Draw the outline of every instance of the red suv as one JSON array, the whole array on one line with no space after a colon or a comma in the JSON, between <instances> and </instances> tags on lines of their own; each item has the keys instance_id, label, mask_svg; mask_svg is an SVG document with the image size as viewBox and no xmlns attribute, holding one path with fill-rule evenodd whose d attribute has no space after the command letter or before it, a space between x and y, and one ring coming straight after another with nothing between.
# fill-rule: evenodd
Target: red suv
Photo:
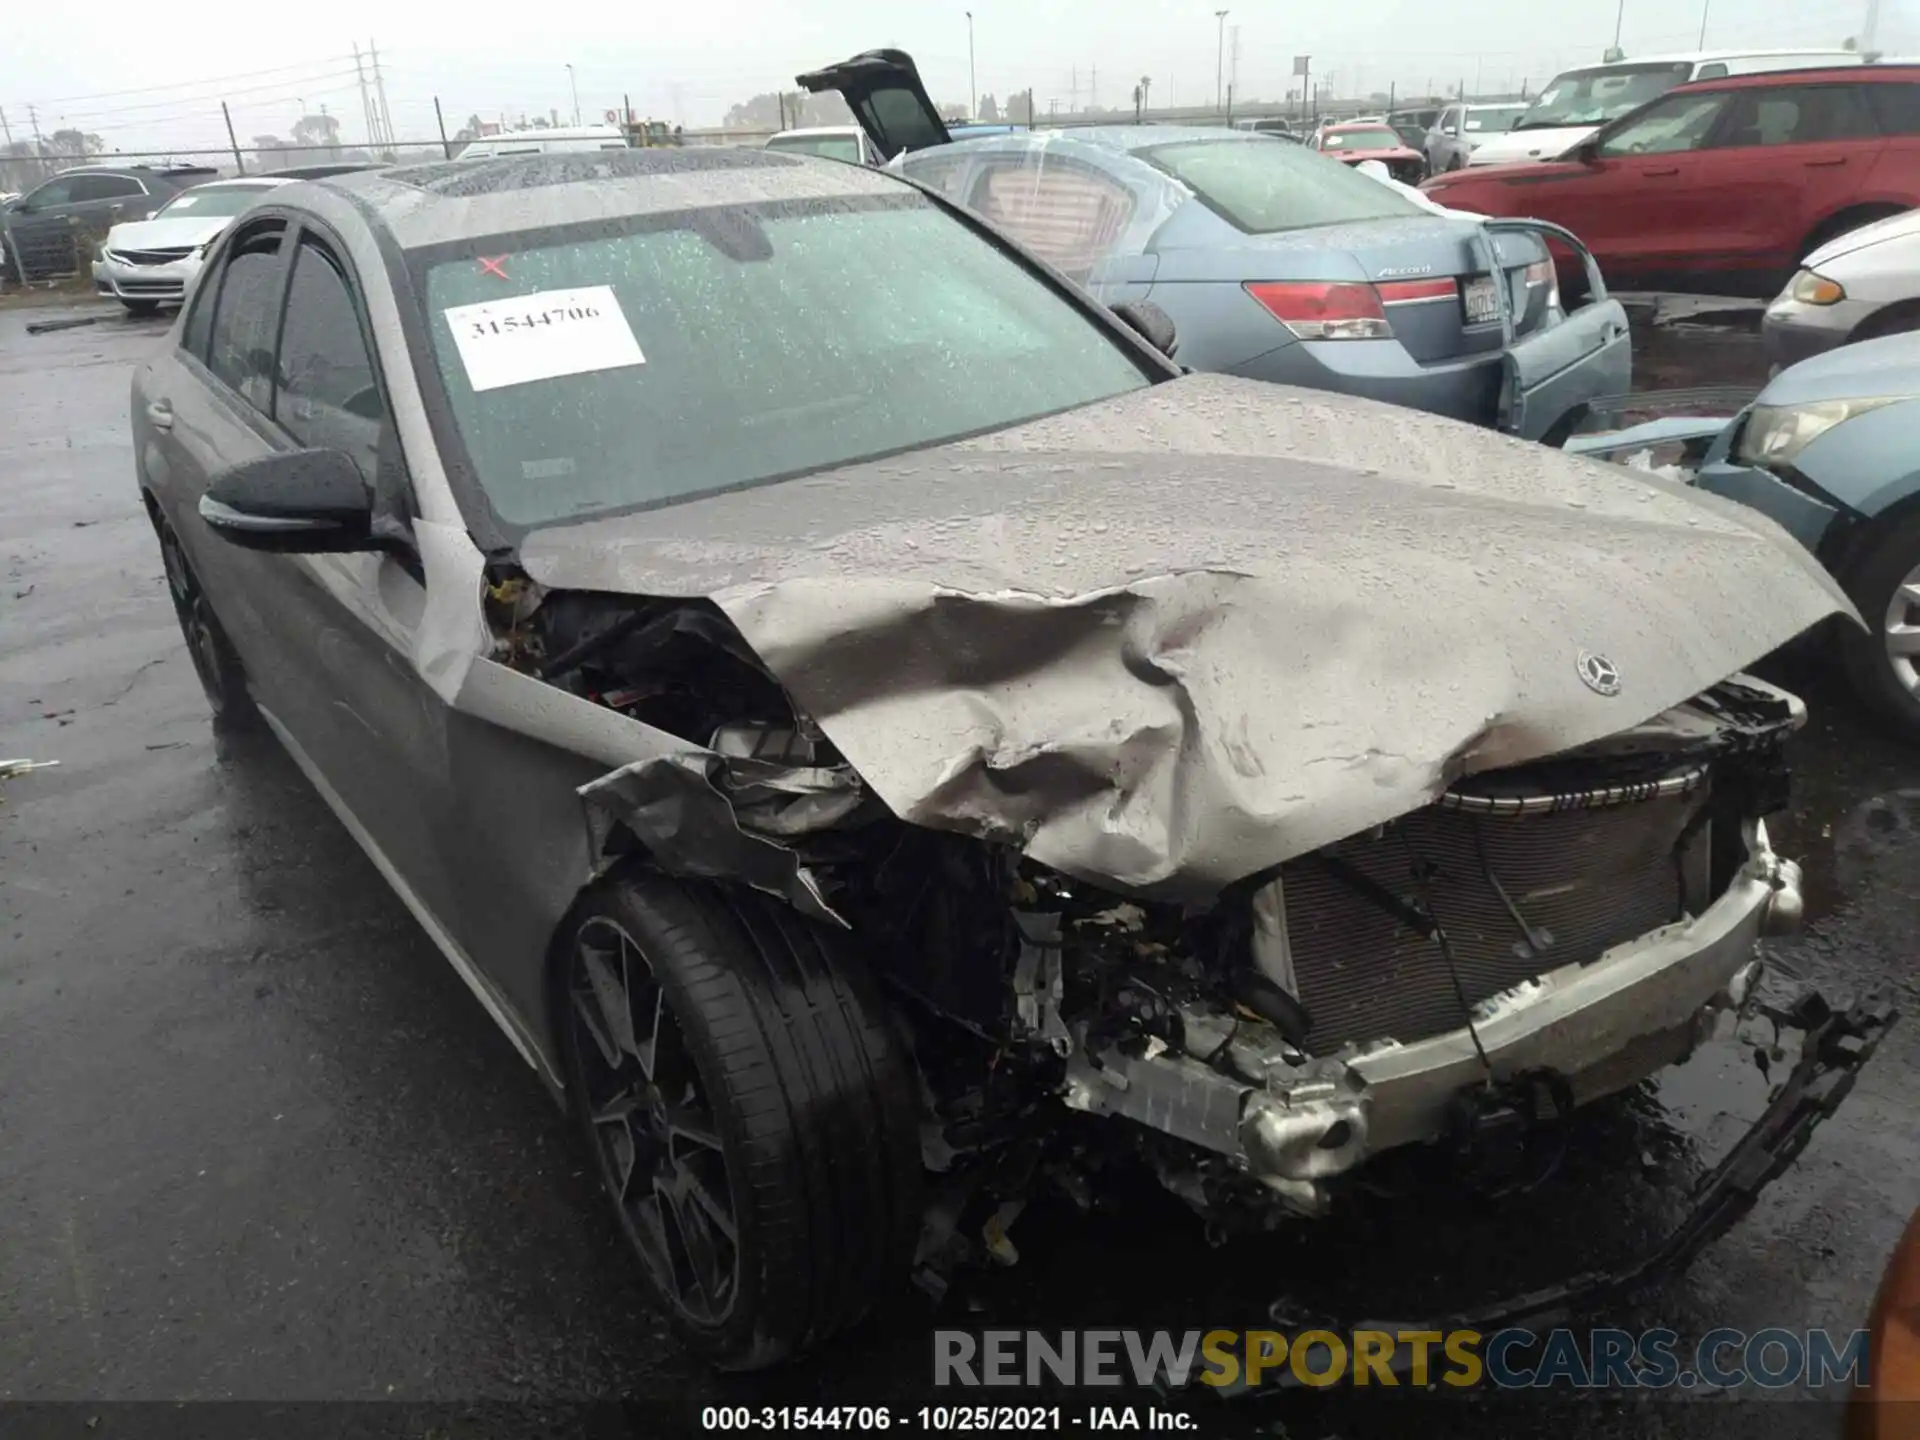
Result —
<instances>
[{"instance_id":1,"label":"red suv","mask_svg":"<svg viewBox=\"0 0 1920 1440\"><path fill-rule=\"evenodd\" d=\"M1578 234L1594 252L1610 282L1626 287L1683 289L1763 297L1775 295L1806 255L1840 233L1920 204L1920 66L1888 65L1744 75L1682 85L1610 124L1555 162L1467 169L1430 179L1422 189L1451 209L1554 221Z\"/></svg>"}]
</instances>

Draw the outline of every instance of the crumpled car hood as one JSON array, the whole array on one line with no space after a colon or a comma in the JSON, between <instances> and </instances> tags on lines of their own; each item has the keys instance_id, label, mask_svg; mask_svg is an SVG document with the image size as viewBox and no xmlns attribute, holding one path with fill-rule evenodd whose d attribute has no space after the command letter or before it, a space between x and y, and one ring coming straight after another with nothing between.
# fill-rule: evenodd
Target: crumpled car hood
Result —
<instances>
[{"instance_id":1,"label":"crumpled car hood","mask_svg":"<svg viewBox=\"0 0 1920 1440\"><path fill-rule=\"evenodd\" d=\"M525 571L544 587L711 598L888 807L912 823L1012 840L1057 870L1146 895L1202 902L1236 880L1422 806L1464 774L1521 763L1601 739L1688 699L1849 604L1826 573L1772 524L1714 496L1451 421L1375 403L1199 374L1056 417L926 451L635 514L534 532L521 548Z\"/></svg>"}]
</instances>

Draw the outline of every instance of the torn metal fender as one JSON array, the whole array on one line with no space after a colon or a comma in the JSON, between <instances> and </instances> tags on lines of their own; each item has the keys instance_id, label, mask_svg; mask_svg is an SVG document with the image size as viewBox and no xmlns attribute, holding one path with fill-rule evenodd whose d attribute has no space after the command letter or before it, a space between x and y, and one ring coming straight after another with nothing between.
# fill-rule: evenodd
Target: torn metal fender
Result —
<instances>
[{"instance_id":1,"label":"torn metal fender","mask_svg":"<svg viewBox=\"0 0 1920 1440\"><path fill-rule=\"evenodd\" d=\"M827 903L812 872L788 846L744 829L721 781L722 774L743 763L689 747L678 753L635 762L579 789L587 810L596 856L609 853L607 839L614 825L625 825L663 868L673 873L742 882L788 903L801 913L847 929L847 922Z\"/></svg>"},{"instance_id":2,"label":"torn metal fender","mask_svg":"<svg viewBox=\"0 0 1920 1440\"><path fill-rule=\"evenodd\" d=\"M1724 415L1705 417L1667 417L1619 430L1573 436L1567 439L1561 448L1568 453L1609 460L1625 451L1697 441L1708 442L1718 437L1733 417Z\"/></svg>"},{"instance_id":3,"label":"torn metal fender","mask_svg":"<svg viewBox=\"0 0 1920 1440\"><path fill-rule=\"evenodd\" d=\"M590 874L600 874L611 859L608 843L615 825L624 825L662 869L675 874L740 880L792 904L800 912L843 927L845 922L824 899L814 876L794 851L773 838L744 829L736 807L782 801L816 807L800 812L822 824L843 816L862 795L849 771L800 768L724 756L487 659L475 656L454 704L462 712L566 752L616 768L577 788L584 806ZM561 872L546 905L556 925L589 873ZM774 809L775 829L789 811ZM539 844L542 836L521 836L521 843ZM797 823L786 826L790 834L805 828Z\"/></svg>"}]
</instances>

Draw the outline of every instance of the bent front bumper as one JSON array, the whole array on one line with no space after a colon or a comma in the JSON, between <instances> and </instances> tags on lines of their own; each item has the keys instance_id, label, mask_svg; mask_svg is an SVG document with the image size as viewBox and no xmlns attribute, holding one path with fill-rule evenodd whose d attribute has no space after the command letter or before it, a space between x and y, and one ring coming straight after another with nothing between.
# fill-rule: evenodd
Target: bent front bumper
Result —
<instances>
[{"instance_id":1,"label":"bent front bumper","mask_svg":"<svg viewBox=\"0 0 1920 1440\"><path fill-rule=\"evenodd\" d=\"M1722 895L1696 917L1660 928L1612 948L1587 964L1567 964L1484 1000L1470 1011L1473 1024L1412 1042L1370 1041L1325 1056L1305 1057L1284 1046L1256 1052L1266 1083L1253 1086L1222 1073L1211 1053L1130 1053L1118 1046L1068 1060L1065 1100L1075 1110L1125 1116L1229 1156L1297 1211L1319 1213L1331 1203L1325 1183L1384 1150L1454 1134L1459 1097L1488 1082L1549 1073L1574 1105L1625 1089L1686 1056L1722 1011L1740 1008L1755 978L1755 942L1763 935L1797 929L1801 913L1800 868L1772 852L1763 823L1753 820L1744 832L1748 858Z\"/></svg>"}]
</instances>

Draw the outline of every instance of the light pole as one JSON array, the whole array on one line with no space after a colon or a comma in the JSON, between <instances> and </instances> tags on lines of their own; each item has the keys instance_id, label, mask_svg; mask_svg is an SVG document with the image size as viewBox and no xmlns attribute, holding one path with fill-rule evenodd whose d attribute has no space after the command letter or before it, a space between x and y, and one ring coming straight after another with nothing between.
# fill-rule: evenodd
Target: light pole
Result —
<instances>
[{"instance_id":1,"label":"light pole","mask_svg":"<svg viewBox=\"0 0 1920 1440\"><path fill-rule=\"evenodd\" d=\"M1229 12L1225 8L1214 12L1217 23L1217 63L1216 86L1216 112L1223 111L1224 85L1224 21Z\"/></svg>"},{"instance_id":2,"label":"light pole","mask_svg":"<svg viewBox=\"0 0 1920 1440\"><path fill-rule=\"evenodd\" d=\"M978 121L978 102L979 96L975 67L974 24L971 9L964 12L967 20L969 51L969 76L970 92L969 115L973 120Z\"/></svg>"},{"instance_id":3,"label":"light pole","mask_svg":"<svg viewBox=\"0 0 1920 1440\"><path fill-rule=\"evenodd\" d=\"M1616 15L1616 27L1613 45L1613 49L1617 52L1620 46L1624 8L1624 0L1618 0Z\"/></svg>"},{"instance_id":4,"label":"light pole","mask_svg":"<svg viewBox=\"0 0 1920 1440\"><path fill-rule=\"evenodd\" d=\"M1703 9L1698 48L1704 49L1708 19L1710 11L1710 0L1703 0Z\"/></svg>"},{"instance_id":5,"label":"light pole","mask_svg":"<svg viewBox=\"0 0 1920 1440\"><path fill-rule=\"evenodd\" d=\"M568 74L572 101L573 123L577 128L580 124L580 110L574 66L570 62L564 66Z\"/></svg>"}]
</instances>

